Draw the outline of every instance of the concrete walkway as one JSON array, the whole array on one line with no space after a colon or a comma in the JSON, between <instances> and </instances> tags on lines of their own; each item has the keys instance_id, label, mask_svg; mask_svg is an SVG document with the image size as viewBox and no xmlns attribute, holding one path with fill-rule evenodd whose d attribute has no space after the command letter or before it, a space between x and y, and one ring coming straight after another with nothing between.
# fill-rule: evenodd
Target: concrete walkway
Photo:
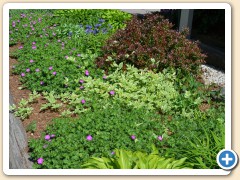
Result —
<instances>
[{"instance_id":1,"label":"concrete walkway","mask_svg":"<svg viewBox=\"0 0 240 180\"><path fill-rule=\"evenodd\" d=\"M127 12L133 14L146 14L151 12L162 11L159 9L119 9L125 12Z\"/></svg>"}]
</instances>

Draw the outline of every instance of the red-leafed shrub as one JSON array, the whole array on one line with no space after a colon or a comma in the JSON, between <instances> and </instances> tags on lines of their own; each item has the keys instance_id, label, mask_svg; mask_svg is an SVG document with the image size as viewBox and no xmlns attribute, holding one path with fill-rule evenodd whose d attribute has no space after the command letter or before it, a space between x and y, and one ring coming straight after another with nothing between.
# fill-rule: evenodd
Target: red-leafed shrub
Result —
<instances>
[{"instance_id":1,"label":"red-leafed shrub","mask_svg":"<svg viewBox=\"0 0 240 180\"><path fill-rule=\"evenodd\" d=\"M114 61L117 63L131 64L138 68L147 68L151 70L155 70L158 72L167 67L171 67L180 68L189 72L195 73L198 68L200 64L204 63L204 60L206 56L202 54L197 42L192 42L186 38L188 31L180 32L170 29L174 26L169 21L165 19L161 16L157 14L148 14L141 18L135 16L132 20L128 22L127 26L124 30L120 30L108 40L106 44L102 49L102 55L96 61L97 66L106 70L109 68L110 64Z\"/></svg>"}]
</instances>

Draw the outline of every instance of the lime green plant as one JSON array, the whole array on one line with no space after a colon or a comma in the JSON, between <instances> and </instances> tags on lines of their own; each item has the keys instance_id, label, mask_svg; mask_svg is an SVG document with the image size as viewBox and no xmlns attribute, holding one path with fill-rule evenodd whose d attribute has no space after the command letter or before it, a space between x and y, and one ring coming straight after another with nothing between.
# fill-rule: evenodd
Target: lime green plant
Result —
<instances>
[{"instance_id":1,"label":"lime green plant","mask_svg":"<svg viewBox=\"0 0 240 180\"><path fill-rule=\"evenodd\" d=\"M172 158L166 158L159 156L159 154L156 148L155 149L151 154L147 154L139 151L134 152L121 149L117 149L112 153L114 157L108 157L110 158L105 157L99 158L95 157L91 157L82 167L88 169L191 169L193 165L189 163L185 162L187 158L182 158L178 160L176 160Z\"/></svg>"},{"instance_id":2,"label":"lime green plant","mask_svg":"<svg viewBox=\"0 0 240 180\"><path fill-rule=\"evenodd\" d=\"M168 73L167 71L163 71L163 73L154 73L150 71L144 70L140 70L130 65L126 65L126 71L123 71L123 65L121 62L118 66L115 62L113 66L116 70L108 76L106 80L99 79L94 79L90 77L85 78L85 88L90 92L94 94L99 94L103 98L109 98L109 92L114 92L113 98L114 98L126 103L129 106L136 108L144 107L147 110L158 110L164 112L170 111L172 102L173 98L174 99L178 96L178 92L174 88L174 81L176 78L174 73Z\"/></svg>"}]
</instances>

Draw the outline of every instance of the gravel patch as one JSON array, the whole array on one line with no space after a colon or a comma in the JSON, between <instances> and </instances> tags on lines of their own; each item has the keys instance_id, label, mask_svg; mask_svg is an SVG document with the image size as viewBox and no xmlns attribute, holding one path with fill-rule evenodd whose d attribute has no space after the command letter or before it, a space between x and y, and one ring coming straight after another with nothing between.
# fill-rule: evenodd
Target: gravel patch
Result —
<instances>
[{"instance_id":1,"label":"gravel patch","mask_svg":"<svg viewBox=\"0 0 240 180\"><path fill-rule=\"evenodd\" d=\"M206 85L210 85L210 84L214 83L222 87L225 87L225 74L224 72L220 70L215 68L215 67L208 65L201 65L201 68L203 71L202 77Z\"/></svg>"}]
</instances>

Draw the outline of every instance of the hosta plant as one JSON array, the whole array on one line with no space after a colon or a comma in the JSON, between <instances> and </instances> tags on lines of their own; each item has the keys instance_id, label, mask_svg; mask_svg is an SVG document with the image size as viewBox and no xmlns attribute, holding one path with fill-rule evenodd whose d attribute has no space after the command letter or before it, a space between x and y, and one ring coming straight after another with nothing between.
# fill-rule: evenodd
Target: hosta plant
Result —
<instances>
[{"instance_id":1,"label":"hosta plant","mask_svg":"<svg viewBox=\"0 0 240 180\"><path fill-rule=\"evenodd\" d=\"M193 164L187 163L186 160L188 158L182 158L178 160L176 160L172 158L166 158L159 156L157 149L153 152L151 154L147 154L140 151L134 151L134 152L126 150L120 149L116 149L116 150L112 152L112 157L103 157L99 158L95 157L91 157L82 167L82 168L91 169L191 169L193 166Z\"/></svg>"}]
</instances>

